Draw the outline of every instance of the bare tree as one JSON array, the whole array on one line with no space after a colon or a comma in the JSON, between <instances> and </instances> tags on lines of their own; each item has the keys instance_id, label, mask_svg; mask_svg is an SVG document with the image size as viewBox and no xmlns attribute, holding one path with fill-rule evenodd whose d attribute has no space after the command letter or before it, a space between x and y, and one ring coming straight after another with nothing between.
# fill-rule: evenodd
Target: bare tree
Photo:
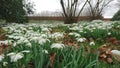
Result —
<instances>
[{"instance_id":1,"label":"bare tree","mask_svg":"<svg viewBox=\"0 0 120 68\"><path fill-rule=\"evenodd\" d=\"M120 0L117 0L117 5L119 8L120 10Z\"/></svg>"},{"instance_id":2,"label":"bare tree","mask_svg":"<svg viewBox=\"0 0 120 68\"><path fill-rule=\"evenodd\" d=\"M102 15L103 11L107 6L108 8L108 5L114 0L91 0L89 1L88 2L88 6L89 4L88 10L90 17L91 15L92 20L97 19L102 19L103 18Z\"/></svg>"},{"instance_id":3,"label":"bare tree","mask_svg":"<svg viewBox=\"0 0 120 68\"><path fill-rule=\"evenodd\" d=\"M76 23L78 20L78 18L84 8L88 1L89 0L84 1L86 0L81 1L83 0L60 0L60 3L63 11L63 15L65 18L64 23L67 24ZM80 8L80 6L82 3L82 8Z\"/></svg>"}]
</instances>

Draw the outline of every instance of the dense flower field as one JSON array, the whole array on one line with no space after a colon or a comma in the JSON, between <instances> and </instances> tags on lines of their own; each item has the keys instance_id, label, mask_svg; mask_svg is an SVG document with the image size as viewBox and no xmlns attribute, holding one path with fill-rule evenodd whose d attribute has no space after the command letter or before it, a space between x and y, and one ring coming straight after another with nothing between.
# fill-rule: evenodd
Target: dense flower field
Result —
<instances>
[{"instance_id":1,"label":"dense flower field","mask_svg":"<svg viewBox=\"0 0 120 68\"><path fill-rule=\"evenodd\" d=\"M99 20L95 20L91 22L80 22L76 24L64 24L55 22L58 24L49 24L49 22L46 24L34 23L22 24L18 24L12 23L14 24L9 24L5 27L2 27L2 29L6 32L5 39L4 38L1 42L0 40L0 68L119 68L120 66L119 62L120 62L120 36L120 22L104 22Z\"/></svg>"}]
</instances>

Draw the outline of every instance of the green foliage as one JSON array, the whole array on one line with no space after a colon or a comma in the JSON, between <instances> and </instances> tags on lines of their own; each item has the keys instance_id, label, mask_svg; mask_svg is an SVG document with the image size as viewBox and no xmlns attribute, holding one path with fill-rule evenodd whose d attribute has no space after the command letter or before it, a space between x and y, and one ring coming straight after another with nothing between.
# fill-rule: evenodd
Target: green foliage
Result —
<instances>
[{"instance_id":1,"label":"green foliage","mask_svg":"<svg viewBox=\"0 0 120 68\"><path fill-rule=\"evenodd\" d=\"M6 20L6 22L14 22L19 23L28 22L28 20L27 15L33 12L32 9L33 7L31 3L30 2L28 3L24 1L26 0L0 0L0 9L1 7L0 14L0 18Z\"/></svg>"},{"instance_id":2,"label":"green foliage","mask_svg":"<svg viewBox=\"0 0 120 68\"><path fill-rule=\"evenodd\" d=\"M60 60L62 58L63 59L62 62L60 63L60 62L56 62L56 65L55 63L54 68L57 67L58 68L74 68L73 67L77 68L81 67L82 68L88 68L97 67L97 61L98 63L97 59L97 55L92 53L85 54L85 50L84 47L82 47L77 50L73 47L66 47L68 48L64 49L60 52L58 52L58 54L59 58L56 58L56 60ZM61 63L61 65L61 67L60 66Z\"/></svg>"},{"instance_id":3,"label":"green foliage","mask_svg":"<svg viewBox=\"0 0 120 68\"><path fill-rule=\"evenodd\" d=\"M104 61L101 59L99 59L100 53L100 52L104 50L99 51L101 50L98 49L102 47L100 46L107 47L102 45L109 43L108 40L110 37L114 37L118 40L120 40L120 26L119 22L115 22L110 24L111 27L107 27L107 26L110 23L105 23L102 25L102 22L97 22L97 26L95 23L91 23L95 25L98 27L96 27L92 25L92 27L89 23L85 22L87 23L80 26L83 26L81 29L83 29L81 32L79 25L77 24L67 25L65 26L61 25L52 27L52 26L47 24L43 27L47 28L51 28L53 32L60 32L71 33L71 32L79 34L81 38L85 36L86 40L85 42L78 42L78 45L74 47L74 45L70 46L66 44L65 45L64 47L59 49L51 47L53 43L60 43L50 37L46 37L51 41L46 41L48 42L44 43L44 39L43 42L44 44L39 44L39 40L40 42L42 39L37 40L37 39L33 38L36 37L41 38L37 35L39 34L41 35L46 32L42 31L43 25L42 27L40 26L31 25L31 23L29 24L24 25L18 24L9 25L7 29L9 30L6 30L11 32L8 32L8 34L9 35L15 36L15 38L12 38L8 37L8 40L12 40L13 44L15 43L17 44L13 45L11 49L5 49L5 57L0 63L0 68L119 68L120 66L119 62L114 59L112 63L108 63ZM6 55L12 52L18 53L24 50L28 50L31 52L27 53L24 53L24 57L15 62L11 62L11 58L8 56ZM72 38L73 43L78 37L73 36L69 36ZM71 30L69 29L76 26L79 27L79 29L73 30ZM91 41L94 41L95 45L90 45L91 40L89 39L92 38L94 39ZM117 47L110 42L110 47L112 51L114 46ZM21 36L20 39L14 39L18 36ZM32 32L37 36L30 35ZM9 63L5 65L2 64L5 62ZM51 35L49 32L46 36ZM70 38L66 37L64 38L68 39ZM32 44L28 46L28 43ZM31 40L31 38L34 39L36 40ZM103 26L105 27L100 27L98 26ZM62 42L64 42L64 40L62 39L63 40ZM11 31L12 29L14 31ZM30 34L27 33L30 32ZM47 38L45 37L44 37L45 39ZM68 42L70 41L68 40L67 40ZM16 31L17 29L17 33ZM61 39L60 42L61 43ZM111 57L113 58L115 57ZM18 25L20 26L17 26ZM24 37L26 38L23 38ZM27 40L29 41L26 41ZM119 49L119 46L118 47Z\"/></svg>"},{"instance_id":4,"label":"green foliage","mask_svg":"<svg viewBox=\"0 0 120 68\"><path fill-rule=\"evenodd\" d=\"M112 21L120 21L120 10L113 16Z\"/></svg>"}]
</instances>

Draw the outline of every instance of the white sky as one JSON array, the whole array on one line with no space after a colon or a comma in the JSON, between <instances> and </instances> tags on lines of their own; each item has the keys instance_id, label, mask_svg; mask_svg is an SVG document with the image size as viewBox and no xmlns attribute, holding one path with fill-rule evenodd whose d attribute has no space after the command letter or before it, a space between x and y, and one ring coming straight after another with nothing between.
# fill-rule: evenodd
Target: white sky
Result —
<instances>
[{"instance_id":1,"label":"white sky","mask_svg":"<svg viewBox=\"0 0 120 68\"><path fill-rule=\"evenodd\" d=\"M49 11L53 11L60 10L61 7L59 3L59 0L31 0L34 2L35 6L36 12Z\"/></svg>"},{"instance_id":2,"label":"white sky","mask_svg":"<svg viewBox=\"0 0 120 68\"><path fill-rule=\"evenodd\" d=\"M59 3L59 0L32 0L30 1L34 2L35 6L33 7L37 10L34 12L39 13L45 11L54 11L52 12L61 10L61 7ZM107 9L106 10L104 14L104 17L108 18L113 16L114 14L118 9L118 8L112 5ZM116 0L115 1L111 4L115 4Z\"/></svg>"}]
</instances>

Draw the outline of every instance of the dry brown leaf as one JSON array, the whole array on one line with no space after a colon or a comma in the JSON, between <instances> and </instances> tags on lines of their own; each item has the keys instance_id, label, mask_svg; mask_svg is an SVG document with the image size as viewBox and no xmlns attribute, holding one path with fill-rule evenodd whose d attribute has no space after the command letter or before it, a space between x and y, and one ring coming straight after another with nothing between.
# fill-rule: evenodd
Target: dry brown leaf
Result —
<instances>
[{"instance_id":1,"label":"dry brown leaf","mask_svg":"<svg viewBox=\"0 0 120 68\"><path fill-rule=\"evenodd\" d=\"M57 53L54 53L50 54L50 67L52 68L53 65L55 60L56 54Z\"/></svg>"},{"instance_id":2,"label":"dry brown leaf","mask_svg":"<svg viewBox=\"0 0 120 68\"><path fill-rule=\"evenodd\" d=\"M107 46L100 46L98 49L100 54L99 55L99 60L103 60L108 63L112 63L113 62L112 58L111 47L110 48L109 44L103 44Z\"/></svg>"},{"instance_id":3,"label":"dry brown leaf","mask_svg":"<svg viewBox=\"0 0 120 68\"><path fill-rule=\"evenodd\" d=\"M113 61L111 58L107 58L107 62L110 63L114 62Z\"/></svg>"},{"instance_id":4,"label":"dry brown leaf","mask_svg":"<svg viewBox=\"0 0 120 68\"><path fill-rule=\"evenodd\" d=\"M12 45L11 44L9 45L5 44L1 44L0 47L0 55L1 53L4 54L7 50L11 50L12 49Z\"/></svg>"},{"instance_id":5,"label":"dry brown leaf","mask_svg":"<svg viewBox=\"0 0 120 68\"><path fill-rule=\"evenodd\" d=\"M86 50L89 54L91 51L91 50L90 46L86 46Z\"/></svg>"},{"instance_id":6,"label":"dry brown leaf","mask_svg":"<svg viewBox=\"0 0 120 68\"><path fill-rule=\"evenodd\" d=\"M94 41L94 39L93 38L89 38L90 41Z\"/></svg>"},{"instance_id":7,"label":"dry brown leaf","mask_svg":"<svg viewBox=\"0 0 120 68\"><path fill-rule=\"evenodd\" d=\"M0 35L0 40L4 40L5 38L6 33L4 33Z\"/></svg>"},{"instance_id":8,"label":"dry brown leaf","mask_svg":"<svg viewBox=\"0 0 120 68\"><path fill-rule=\"evenodd\" d=\"M108 39L110 43L111 42L112 43L116 41L116 38L114 37L112 37Z\"/></svg>"},{"instance_id":9,"label":"dry brown leaf","mask_svg":"<svg viewBox=\"0 0 120 68\"><path fill-rule=\"evenodd\" d=\"M35 68L35 66L33 62L29 62L28 65L30 68ZM26 67L25 66L25 68L26 68Z\"/></svg>"},{"instance_id":10,"label":"dry brown leaf","mask_svg":"<svg viewBox=\"0 0 120 68\"><path fill-rule=\"evenodd\" d=\"M102 54L98 57L103 58L105 58L103 59L107 58L107 55L106 54Z\"/></svg>"}]
</instances>

